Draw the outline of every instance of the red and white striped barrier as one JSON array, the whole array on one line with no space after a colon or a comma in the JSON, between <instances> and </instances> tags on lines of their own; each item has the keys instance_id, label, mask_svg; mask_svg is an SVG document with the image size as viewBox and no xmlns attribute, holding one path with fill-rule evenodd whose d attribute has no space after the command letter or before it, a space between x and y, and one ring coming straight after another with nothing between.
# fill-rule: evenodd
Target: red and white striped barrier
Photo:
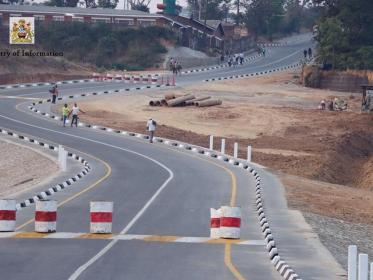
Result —
<instances>
[{"instance_id":1,"label":"red and white striped barrier","mask_svg":"<svg viewBox=\"0 0 373 280\"><path fill-rule=\"evenodd\" d=\"M241 215L241 211L240 207L236 207L222 206L221 209L220 230L220 236L223 238L239 239L240 237Z\"/></svg>"},{"instance_id":2,"label":"red and white striped barrier","mask_svg":"<svg viewBox=\"0 0 373 280\"><path fill-rule=\"evenodd\" d=\"M139 83L140 81L140 77L138 76L134 76L133 79L134 83Z\"/></svg>"},{"instance_id":3,"label":"red and white striped barrier","mask_svg":"<svg viewBox=\"0 0 373 280\"><path fill-rule=\"evenodd\" d=\"M101 77L102 76L98 73L93 73L92 76L95 81L99 81L102 80Z\"/></svg>"},{"instance_id":4,"label":"red and white striped barrier","mask_svg":"<svg viewBox=\"0 0 373 280\"><path fill-rule=\"evenodd\" d=\"M129 75L125 75L124 77L125 83L129 83L131 80L131 76Z\"/></svg>"},{"instance_id":5,"label":"red and white striped barrier","mask_svg":"<svg viewBox=\"0 0 373 280\"><path fill-rule=\"evenodd\" d=\"M90 202L90 232L93 233L111 233L112 231L112 226L113 206L113 202L97 201L92 201L94 202Z\"/></svg>"},{"instance_id":6,"label":"red and white striped barrier","mask_svg":"<svg viewBox=\"0 0 373 280\"><path fill-rule=\"evenodd\" d=\"M54 232L56 231L57 219L57 202L54 200L38 200L40 201L36 201L35 218L35 231L38 232L43 233Z\"/></svg>"},{"instance_id":7,"label":"red and white striped barrier","mask_svg":"<svg viewBox=\"0 0 373 280\"><path fill-rule=\"evenodd\" d=\"M152 85L153 84L157 84L158 80L158 78L156 77L152 77L151 80Z\"/></svg>"},{"instance_id":8,"label":"red and white striped barrier","mask_svg":"<svg viewBox=\"0 0 373 280\"><path fill-rule=\"evenodd\" d=\"M16 223L16 200L12 199L0 199L0 232L4 232L15 231Z\"/></svg>"},{"instance_id":9,"label":"red and white striped barrier","mask_svg":"<svg viewBox=\"0 0 373 280\"><path fill-rule=\"evenodd\" d=\"M118 81L122 81L123 79L122 75L118 74L115 75L115 80Z\"/></svg>"},{"instance_id":10,"label":"red and white striped barrier","mask_svg":"<svg viewBox=\"0 0 373 280\"><path fill-rule=\"evenodd\" d=\"M106 75L106 80L112 81L113 79L113 75L108 73Z\"/></svg>"},{"instance_id":11,"label":"red and white striped barrier","mask_svg":"<svg viewBox=\"0 0 373 280\"><path fill-rule=\"evenodd\" d=\"M221 209L218 209L210 208L210 213L211 217L210 222L210 237L213 238L220 238L220 225L221 213Z\"/></svg>"}]
</instances>

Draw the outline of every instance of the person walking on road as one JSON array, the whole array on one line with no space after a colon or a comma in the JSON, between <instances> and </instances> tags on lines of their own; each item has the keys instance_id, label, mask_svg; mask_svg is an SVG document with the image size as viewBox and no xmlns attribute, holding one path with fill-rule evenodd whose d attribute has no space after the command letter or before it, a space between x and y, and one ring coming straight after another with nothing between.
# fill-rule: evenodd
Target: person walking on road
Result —
<instances>
[{"instance_id":1,"label":"person walking on road","mask_svg":"<svg viewBox=\"0 0 373 280\"><path fill-rule=\"evenodd\" d=\"M303 52L304 53L304 57L306 60L307 56L307 50L305 48Z\"/></svg>"},{"instance_id":2,"label":"person walking on road","mask_svg":"<svg viewBox=\"0 0 373 280\"><path fill-rule=\"evenodd\" d=\"M63 127L67 126L66 125L67 119L69 118L70 110L71 109L69 109L67 104L64 104L63 108L62 109L62 115Z\"/></svg>"},{"instance_id":3,"label":"person walking on road","mask_svg":"<svg viewBox=\"0 0 373 280\"><path fill-rule=\"evenodd\" d=\"M312 57L312 49L310 48L308 50L308 54L310 60Z\"/></svg>"},{"instance_id":4,"label":"person walking on road","mask_svg":"<svg viewBox=\"0 0 373 280\"><path fill-rule=\"evenodd\" d=\"M150 143L153 143L153 139L157 124L156 121L151 118L147 121L147 129L149 132L149 139Z\"/></svg>"},{"instance_id":5,"label":"person walking on road","mask_svg":"<svg viewBox=\"0 0 373 280\"><path fill-rule=\"evenodd\" d=\"M49 90L52 95L52 103L54 104L56 103L56 99L58 95L58 91L56 83L52 88L52 89Z\"/></svg>"},{"instance_id":6,"label":"person walking on road","mask_svg":"<svg viewBox=\"0 0 373 280\"><path fill-rule=\"evenodd\" d=\"M79 116L78 118L79 113L81 113L85 114L85 111L81 110L78 106L77 103L74 103L74 106L73 106L71 111L70 111L69 115L72 114L71 127L72 127L75 122L75 124L76 128L78 126L78 122Z\"/></svg>"}]
</instances>

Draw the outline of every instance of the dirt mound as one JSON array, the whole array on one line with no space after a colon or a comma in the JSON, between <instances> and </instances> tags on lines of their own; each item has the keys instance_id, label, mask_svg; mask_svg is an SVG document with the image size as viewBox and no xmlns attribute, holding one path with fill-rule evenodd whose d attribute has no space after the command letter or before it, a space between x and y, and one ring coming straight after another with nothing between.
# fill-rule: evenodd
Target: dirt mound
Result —
<instances>
[{"instance_id":1,"label":"dirt mound","mask_svg":"<svg viewBox=\"0 0 373 280\"><path fill-rule=\"evenodd\" d=\"M371 177L372 169L369 171L369 167L371 167L373 156L373 133L368 133L364 131L354 131L354 132L346 134L337 140L334 146L330 146L328 151L326 151L327 156L327 160L315 174L313 177L316 179L338 184L362 187L373 189L373 181Z\"/></svg>"}]
</instances>

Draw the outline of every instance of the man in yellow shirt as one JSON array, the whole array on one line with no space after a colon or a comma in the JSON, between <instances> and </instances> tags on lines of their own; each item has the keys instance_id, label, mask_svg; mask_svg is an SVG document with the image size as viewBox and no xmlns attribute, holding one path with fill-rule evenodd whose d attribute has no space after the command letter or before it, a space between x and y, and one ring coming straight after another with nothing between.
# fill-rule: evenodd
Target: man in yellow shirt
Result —
<instances>
[{"instance_id":1,"label":"man in yellow shirt","mask_svg":"<svg viewBox=\"0 0 373 280\"><path fill-rule=\"evenodd\" d=\"M67 104L64 104L64 107L62 109L63 125L64 128L66 123L66 122L70 113L70 109L69 109Z\"/></svg>"}]
</instances>

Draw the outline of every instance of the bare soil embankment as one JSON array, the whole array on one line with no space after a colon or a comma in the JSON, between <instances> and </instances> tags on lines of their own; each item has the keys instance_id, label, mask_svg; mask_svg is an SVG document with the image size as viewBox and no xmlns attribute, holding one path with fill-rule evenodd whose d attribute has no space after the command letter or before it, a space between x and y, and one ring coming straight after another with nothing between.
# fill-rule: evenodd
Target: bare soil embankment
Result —
<instances>
[{"instance_id":1,"label":"bare soil embankment","mask_svg":"<svg viewBox=\"0 0 373 280\"><path fill-rule=\"evenodd\" d=\"M88 113L81 116L83 121L139 132L146 133L145 122L150 117L156 119L159 125L157 132L160 136L192 143L203 146L208 146L208 135L220 135L215 139L218 144L221 136L227 139L227 152L232 154L233 142L239 142L239 155L245 159L247 144L254 147L253 160L277 171L313 180L321 188L325 188L324 182L345 186L351 195L344 196L346 201L337 201L335 211L321 211L327 216L373 224L373 211L362 210L359 205L347 216L345 205L358 189L366 192L364 197L373 199L372 159L373 153L373 116L359 113L360 97L356 94L327 91L304 88L298 85L293 73L288 73L268 77L264 77L200 85L183 89L174 89L174 93L194 93L198 95L210 95L223 100L223 105L209 108L184 107L180 108L160 107L149 107L147 102L155 96L136 95L109 97L84 102L79 105ZM304 206L303 210L321 213L314 210L322 206L323 196L331 203L336 199L333 192L317 193L311 198L297 192L297 200L301 202L296 207ZM349 102L349 112L336 112L322 111L315 109L321 99L329 99L336 96L345 99ZM300 184L297 191L307 190L308 186ZM165 91L160 91L155 94L161 99ZM294 193L294 188L288 187L290 197ZM287 182L295 179L289 177ZM363 215L367 219L360 219ZM111 108L103 111L102 108Z\"/></svg>"},{"instance_id":2,"label":"bare soil embankment","mask_svg":"<svg viewBox=\"0 0 373 280\"><path fill-rule=\"evenodd\" d=\"M346 265L346 247L351 244L357 244L364 251L373 255L373 115L360 113L361 95L357 94L321 90L301 87L298 83L297 73L285 73L272 76L203 84L182 88L177 88L168 91L181 94L210 95L223 101L223 105L205 108L187 107L148 107L150 99L162 98L166 91L160 91L150 96L144 95L131 95L110 97L82 102L80 106L88 113L81 116L83 121L146 134L145 123L150 116L159 124L156 135L208 147L208 135L219 135L215 139L215 148L220 149L219 142L222 136L227 139L227 152L232 154L233 142L239 142L239 156L245 159L247 145L253 145L253 160L269 168L278 173L286 188L289 207L300 210L318 234L322 241L342 265ZM321 99L329 100L336 97L347 100L349 109L345 112L320 111L316 109Z\"/></svg>"},{"instance_id":3,"label":"bare soil embankment","mask_svg":"<svg viewBox=\"0 0 373 280\"><path fill-rule=\"evenodd\" d=\"M25 146L9 142L8 140L0 139L0 197L8 198L27 190L42 182L51 178L57 175L59 169L56 163L49 158L36 151Z\"/></svg>"}]
</instances>

